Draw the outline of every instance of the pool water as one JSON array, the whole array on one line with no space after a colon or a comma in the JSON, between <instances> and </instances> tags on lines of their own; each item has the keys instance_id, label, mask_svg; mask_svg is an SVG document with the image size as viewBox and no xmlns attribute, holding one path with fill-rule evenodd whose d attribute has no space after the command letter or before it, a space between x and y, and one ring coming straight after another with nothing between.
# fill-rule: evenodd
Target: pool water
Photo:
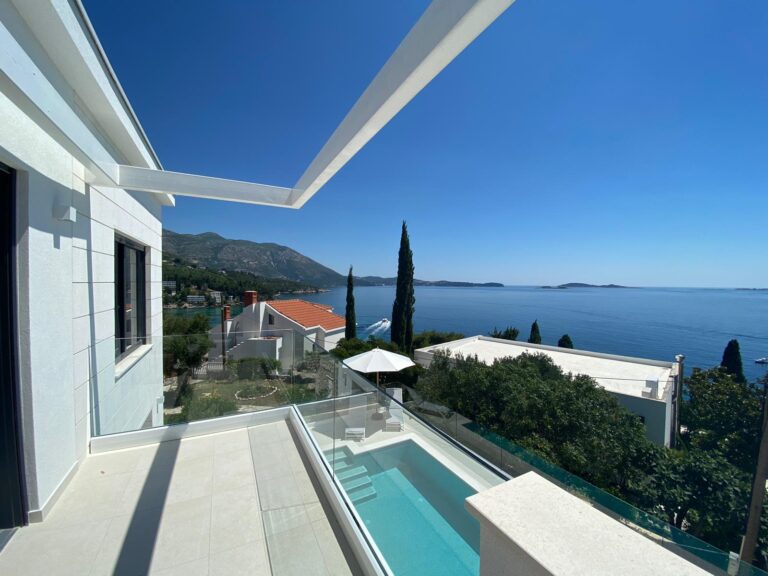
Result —
<instances>
[{"instance_id":1,"label":"pool water","mask_svg":"<svg viewBox=\"0 0 768 576\"><path fill-rule=\"evenodd\" d=\"M354 456L346 448L334 452L337 474L364 523L395 575L400 576L450 575L479 575L479 524L465 509L463 500L477 492L440 463L416 443L409 440Z\"/></svg>"}]
</instances>

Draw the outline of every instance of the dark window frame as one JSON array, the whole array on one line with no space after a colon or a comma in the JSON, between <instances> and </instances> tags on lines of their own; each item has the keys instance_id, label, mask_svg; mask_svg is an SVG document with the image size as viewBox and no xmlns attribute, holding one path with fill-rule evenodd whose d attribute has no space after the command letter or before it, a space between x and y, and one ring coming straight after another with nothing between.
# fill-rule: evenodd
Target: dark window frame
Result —
<instances>
[{"instance_id":1,"label":"dark window frame","mask_svg":"<svg viewBox=\"0 0 768 576\"><path fill-rule=\"evenodd\" d=\"M116 235L115 240L115 361L119 362L140 346L146 344L146 312L147 308L146 293L146 248L126 238ZM130 335L126 333L125 310L126 306L124 284L125 286L125 270L123 264L128 250L136 253L136 294L134 299L136 306L136 336L134 340L129 340Z\"/></svg>"},{"instance_id":2,"label":"dark window frame","mask_svg":"<svg viewBox=\"0 0 768 576\"><path fill-rule=\"evenodd\" d=\"M268 325L270 325L270 326L275 324L275 319L273 315L272 314L268 314Z\"/></svg>"}]
</instances>

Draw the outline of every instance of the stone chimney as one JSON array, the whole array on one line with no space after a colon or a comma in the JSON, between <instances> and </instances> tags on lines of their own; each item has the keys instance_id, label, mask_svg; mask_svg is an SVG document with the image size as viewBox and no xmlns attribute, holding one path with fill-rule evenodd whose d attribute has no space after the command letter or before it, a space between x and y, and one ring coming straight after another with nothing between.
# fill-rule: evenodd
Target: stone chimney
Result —
<instances>
[{"instance_id":1,"label":"stone chimney","mask_svg":"<svg viewBox=\"0 0 768 576\"><path fill-rule=\"evenodd\" d=\"M257 291L245 291L243 297L243 306L246 307L257 303L258 299L258 295Z\"/></svg>"},{"instance_id":2,"label":"stone chimney","mask_svg":"<svg viewBox=\"0 0 768 576\"><path fill-rule=\"evenodd\" d=\"M226 321L231 319L231 308L228 304L223 307L224 319Z\"/></svg>"}]
</instances>

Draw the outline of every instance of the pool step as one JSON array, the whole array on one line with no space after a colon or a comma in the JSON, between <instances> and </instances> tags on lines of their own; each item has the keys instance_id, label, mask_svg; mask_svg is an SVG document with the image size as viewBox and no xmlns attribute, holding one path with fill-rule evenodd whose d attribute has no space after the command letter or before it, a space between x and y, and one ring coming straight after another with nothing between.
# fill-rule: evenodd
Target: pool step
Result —
<instances>
[{"instance_id":1,"label":"pool step","mask_svg":"<svg viewBox=\"0 0 768 576\"><path fill-rule=\"evenodd\" d=\"M369 486L364 488L348 492L349 497L353 504L359 504L363 502L367 501L375 497L377 493L373 486Z\"/></svg>"},{"instance_id":2,"label":"pool step","mask_svg":"<svg viewBox=\"0 0 768 576\"><path fill-rule=\"evenodd\" d=\"M353 464L347 460L337 460L331 463L335 471L338 472L343 470L352 466Z\"/></svg>"},{"instance_id":3,"label":"pool step","mask_svg":"<svg viewBox=\"0 0 768 576\"><path fill-rule=\"evenodd\" d=\"M365 487L371 485L371 481L369 476L365 475L347 481L343 481L342 485L348 493L354 490Z\"/></svg>"},{"instance_id":4,"label":"pool step","mask_svg":"<svg viewBox=\"0 0 768 576\"><path fill-rule=\"evenodd\" d=\"M323 451L323 453L328 461L331 462L347 459L350 455L350 453L345 447L340 449Z\"/></svg>"},{"instance_id":5,"label":"pool step","mask_svg":"<svg viewBox=\"0 0 768 576\"><path fill-rule=\"evenodd\" d=\"M355 466L336 473L336 477L341 481L350 480L362 476L367 476L368 472L366 466Z\"/></svg>"}]
</instances>

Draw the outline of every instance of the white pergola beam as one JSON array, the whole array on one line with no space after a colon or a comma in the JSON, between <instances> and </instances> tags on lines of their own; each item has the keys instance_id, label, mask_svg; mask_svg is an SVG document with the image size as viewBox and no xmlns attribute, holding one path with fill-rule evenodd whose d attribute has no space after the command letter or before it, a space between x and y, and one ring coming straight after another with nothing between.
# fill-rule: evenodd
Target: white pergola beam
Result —
<instances>
[{"instance_id":1,"label":"white pergola beam","mask_svg":"<svg viewBox=\"0 0 768 576\"><path fill-rule=\"evenodd\" d=\"M174 172L121 165L117 169L117 187L156 193L165 193L202 198L284 207L289 207L289 200L292 190L287 188L255 183Z\"/></svg>"},{"instance_id":2,"label":"white pergola beam","mask_svg":"<svg viewBox=\"0 0 768 576\"><path fill-rule=\"evenodd\" d=\"M115 185L134 190L292 208L300 208L326 183L375 135L435 77L511 5L515 0L434 0L373 80L322 148L293 188L289 188L127 166L118 166Z\"/></svg>"},{"instance_id":3,"label":"white pergola beam","mask_svg":"<svg viewBox=\"0 0 768 576\"><path fill-rule=\"evenodd\" d=\"M300 207L334 175L377 133L440 72L512 4L515 0L434 0L386 63L320 151L294 187L290 203L295 207Z\"/></svg>"}]
</instances>

